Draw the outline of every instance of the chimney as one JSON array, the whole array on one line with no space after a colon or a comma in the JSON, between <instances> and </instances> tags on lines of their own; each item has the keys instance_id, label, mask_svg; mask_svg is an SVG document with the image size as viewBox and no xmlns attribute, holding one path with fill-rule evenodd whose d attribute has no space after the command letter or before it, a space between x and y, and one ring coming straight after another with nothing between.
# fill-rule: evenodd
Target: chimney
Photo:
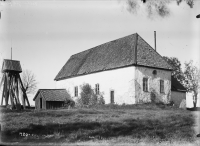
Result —
<instances>
[{"instance_id":1,"label":"chimney","mask_svg":"<svg viewBox=\"0 0 200 146\"><path fill-rule=\"evenodd\" d=\"M156 31L154 31L154 35L155 47L155 52L156 50Z\"/></svg>"}]
</instances>

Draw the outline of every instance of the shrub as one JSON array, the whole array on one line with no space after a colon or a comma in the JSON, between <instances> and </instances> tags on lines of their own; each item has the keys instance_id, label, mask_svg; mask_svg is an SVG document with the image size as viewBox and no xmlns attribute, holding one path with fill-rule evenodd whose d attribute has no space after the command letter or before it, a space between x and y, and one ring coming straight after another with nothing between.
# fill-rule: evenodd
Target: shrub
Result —
<instances>
[{"instance_id":1,"label":"shrub","mask_svg":"<svg viewBox=\"0 0 200 146\"><path fill-rule=\"evenodd\" d=\"M95 94L94 90L92 89L91 85L87 84L83 84L81 87L81 91L80 96L81 96L77 101L77 105L82 107L83 106L93 106L99 104L97 105L105 104L105 101L103 96L102 93L99 95Z\"/></svg>"},{"instance_id":2,"label":"shrub","mask_svg":"<svg viewBox=\"0 0 200 146\"><path fill-rule=\"evenodd\" d=\"M90 85L88 84L83 84L81 87L81 94L80 92L81 99L81 103L84 105L89 105L89 103L93 102L91 99L91 97L93 93L93 91Z\"/></svg>"},{"instance_id":3,"label":"shrub","mask_svg":"<svg viewBox=\"0 0 200 146\"><path fill-rule=\"evenodd\" d=\"M98 98L98 104L101 105L105 104L105 101L103 96L102 93L101 93Z\"/></svg>"},{"instance_id":4,"label":"shrub","mask_svg":"<svg viewBox=\"0 0 200 146\"><path fill-rule=\"evenodd\" d=\"M75 102L72 100L68 100L67 98L64 102L64 108L73 108L75 106Z\"/></svg>"},{"instance_id":5,"label":"shrub","mask_svg":"<svg viewBox=\"0 0 200 146\"><path fill-rule=\"evenodd\" d=\"M156 103L156 96L154 92L151 92L151 101L152 103Z\"/></svg>"},{"instance_id":6,"label":"shrub","mask_svg":"<svg viewBox=\"0 0 200 146\"><path fill-rule=\"evenodd\" d=\"M161 100L163 99L160 99L158 93L155 93L157 92L153 89L151 92L150 97L151 102L150 100L150 102L154 104L161 105L165 103Z\"/></svg>"},{"instance_id":7,"label":"shrub","mask_svg":"<svg viewBox=\"0 0 200 146\"><path fill-rule=\"evenodd\" d=\"M67 96L70 97L65 99L65 101L64 101L64 107L63 108L73 108L75 106L75 101L72 100L71 95L69 94L69 91L67 91ZM70 98L70 99L69 98ZM71 99L71 100L70 99Z\"/></svg>"}]
</instances>

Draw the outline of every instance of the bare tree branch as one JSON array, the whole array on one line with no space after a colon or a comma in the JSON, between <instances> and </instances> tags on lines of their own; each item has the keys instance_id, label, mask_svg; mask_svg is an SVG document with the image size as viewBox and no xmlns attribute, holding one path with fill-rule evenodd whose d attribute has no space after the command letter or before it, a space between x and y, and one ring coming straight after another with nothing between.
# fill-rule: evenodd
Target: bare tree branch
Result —
<instances>
[{"instance_id":1,"label":"bare tree branch","mask_svg":"<svg viewBox=\"0 0 200 146\"><path fill-rule=\"evenodd\" d=\"M22 79L23 85L25 89L26 94L34 94L36 90L37 86L37 82L36 81L35 76L30 70L26 70L22 72Z\"/></svg>"},{"instance_id":2,"label":"bare tree branch","mask_svg":"<svg viewBox=\"0 0 200 146\"><path fill-rule=\"evenodd\" d=\"M186 62L185 65L185 69L184 73L185 79L184 85L186 88L188 92L192 92L193 94L193 101L194 107L196 107L197 101L197 97L199 92L200 86L200 71L197 67L193 65L193 61L189 61L191 62Z\"/></svg>"}]
</instances>

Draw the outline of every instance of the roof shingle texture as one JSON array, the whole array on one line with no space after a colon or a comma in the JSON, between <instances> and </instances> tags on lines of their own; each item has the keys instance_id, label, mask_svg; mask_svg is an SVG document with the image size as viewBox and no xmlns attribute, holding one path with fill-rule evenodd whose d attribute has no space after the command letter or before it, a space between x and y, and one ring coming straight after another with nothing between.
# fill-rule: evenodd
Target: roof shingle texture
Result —
<instances>
[{"instance_id":1,"label":"roof shingle texture","mask_svg":"<svg viewBox=\"0 0 200 146\"><path fill-rule=\"evenodd\" d=\"M22 72L22 69L19 61L13 60L4 59L2 68L2 72L12 71L21 72Z\"/></svg>"},{"instance_id":2,"label":"roof shingle texture","mask_svg":"<svg viewBox=\"0 0 200 146\"><path fill-rule=\"evenodd\" d=\"M81 75L97 72L107 70L133 65L139 65L164 69L170 70L172 69L170 65L147 43L136 33L113 41L108 42L90 49L76 54L71 56L70 58L62 68L55 78L56 81L76 76ZM137 55L137 62L135 62L134 57L135 59L135 55Z\"/></svg>"},{"instance_id":3,"label":"roof shingle texture","mask_svg":"<svg viewBox=\"0 0 200 146\"><path fill-rule=\"evenodd\" d=\"M72 100L70 96L65 89L39 89L35 96L33 100L34 100L38 97L39 93L46 101L64 101L68 99L68 100Z\"/></svg>"}]
</instances>

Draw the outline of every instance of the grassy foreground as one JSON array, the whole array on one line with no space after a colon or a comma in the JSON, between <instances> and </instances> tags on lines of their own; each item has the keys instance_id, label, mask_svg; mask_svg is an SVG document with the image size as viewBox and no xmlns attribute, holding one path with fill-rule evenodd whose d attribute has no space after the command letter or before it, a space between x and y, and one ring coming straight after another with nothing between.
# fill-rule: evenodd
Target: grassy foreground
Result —
<instances>
[{"instance_id":1,"label":"grassy foreground","mask_svg":"<svg viewBox=\"0 0 200 146\"><path fill-rule=\"evenodd\" d=\"M1 110L1 142L38 143L52 143L56 142L61 144L66 143L89 143L93 142L105 144L105 143L118 144L123 143L134 144L143 143L150 144L165 143L169 144L180 143L193 143L195 140L195 136L193 128L194 124L194 118L191 112L189 111L163 106L152 105L146 104L147 105L111 106L106 106L93 108L71 109L48 110L44 111L27 110L23 111L15 111Z\"/></svg>"}]
</instances>

